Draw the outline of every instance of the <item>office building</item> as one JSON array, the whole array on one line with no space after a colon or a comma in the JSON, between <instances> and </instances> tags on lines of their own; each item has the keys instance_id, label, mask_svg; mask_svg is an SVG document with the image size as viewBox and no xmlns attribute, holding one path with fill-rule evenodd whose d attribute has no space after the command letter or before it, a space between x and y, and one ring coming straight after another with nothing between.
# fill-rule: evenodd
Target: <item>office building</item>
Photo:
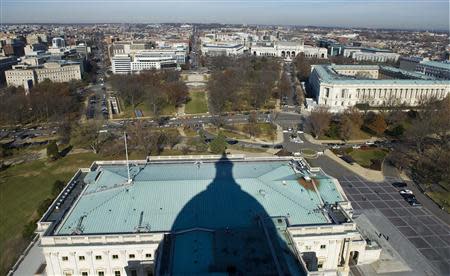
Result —
<instances>
[{"instance_id":1,"label":"office building","mask_svg":"<svg viewBox=\"0 0 450 276\"><path fill-rule=\"evenodd\" d=\"M308 83L318 105L328 106L332 112L340 112L349 107L359 104L365 104L371 106L380 106L403 105L408 107L418 105L423 99L432 98L443 99L450 93L450 87L447 80L439 80L434 77L414 72L407 71L388 66L370 65L313 65L311 74Z\"/></svg>"},{"instance_id":2,"label":"office building","mask_svg":"<svg viewBox=\"0 0 450 276\"><path fill-rule=\"evenodd\" d=\"M154 49L152 50L146 50L138 51L132 54L119 54L112 57L111 62L112 66L112 70L114 74L119 74L138 73L143 70L160 69L179 69L180 65L185 63L186 56L184 51L179 51L171 49Z\"/></svg>"},{"instance_id":3,"label":"office building","mask_svg":"<svg viewBox=\"0 0 450 276\"><path fill-rule=\"evenodd\" d=\"M201 45L201 51L203 55L210 56L217 56L221 55L232 56L243 54L244 52L245 47L241 44L231 43L205 43Z\"/></svg>"},{"instance_id":4,"label":"office building","mask_svg":"<svg viewBox=\"0 0 450 276\"><path fill-rule=\"evenodd\" d=\"M0 83L5 83L5 71L12 68L12 66L17 64L18 62L17 58L14 56L10 56L12 57L0 57Z\"/></svg>"},{"instance_id":5,"label":"office building","mask_svg":"<svg viewBox=\"0 0 450 276\"><path fill-rule=\"evenodd\" d=\"M115 55L115 56L111 58L112 72L115 74L127 74L131 73L131 58L129 55L125 55L123 54L121 55Z\"/></svg>"},{"instance_id":6,"label":"office building","mask_svg":"<svg viewBox=\"0 0 450 276\"><path fill-rule=\"evenodd\" d=\"M233 274L242 275L349 275L349 263L366 264L376 261L380 257L381 247L360 234L352 218L353 210L338 181L325 174L320 168L311 168L304 160L287 157L250 158L243 156L205 156L201 157L180 156L169 158L149 158L131 163L128 170L126 161L95 161L90 168L78 170L38 223L37 231L41 238L41 245L45 258L47 275L225 275Z\"/></svg>"},{"instance_id":7,"label":"office building","mask_svg":"<svg viewBox=\"0 0 450 276\"><path fill-rule=\"evenodd\" d=\"M32 66L22 64L20 65L13 66L13 69L5 71L6 81L8 86L13 86L17 87L22 86L27 91L35 84L43 81L47 78L53 82L68 82L72 80L81 80L82 74L82 69L80 63L76 62L62 61L57 62L47 62L42 65Z\"/></svg>"},{"instance_id":8,"label":"office building","mask_svg":"<svg viewBox=\"0 0 450 276\"><path fill-rule=\"evenodd\" d=\"M428 76L432 76L437 78L440 79L450 80L450 62L442 62L425 60L418 63L415 69L417 72L422 73Z\"/></svg>"},{"instance_id":9,"label":"office building","mask_svg":"<svg viewBox=\"0 0 450 276\"><path fill-rule=\"evenodd\" d=\"M60 37L57 37L52 39L52 48L63 48L65 47L65 43L64 39Z\"/></svg>"},{"instance_id":10,"label":"office building","mask_svg":"<svg viewBox=\"0 0 450 276\"><path fill-rule=\"evenodd\" d=\"M358 61L384 62L395 62L399 59L400 55L391 51L386 49L368 48L363 47L345 46L342 52L343 56L352 58Z\"/></svg>"}]
</instances>

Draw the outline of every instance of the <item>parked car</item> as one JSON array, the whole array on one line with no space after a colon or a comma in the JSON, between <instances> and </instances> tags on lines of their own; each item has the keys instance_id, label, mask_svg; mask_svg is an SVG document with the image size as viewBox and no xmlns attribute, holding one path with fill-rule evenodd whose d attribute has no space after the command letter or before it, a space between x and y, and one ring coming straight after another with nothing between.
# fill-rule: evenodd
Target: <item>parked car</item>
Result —
<instances>
[{"instance_id":1,"label":"parked car","mask_svg":"<svg viewBox=\"0 0 450 276\"><path fill-rule=\"evenodd\" d=\"M336 144L335 144L330 147L333 149L339 149L342 147L340 145Z\"/></svg>"},{"instance_id":2,"label":"parked car","mask_svg":"<svg viewBox=\"0 0 450 276\"><path fill-rule=\"evenodd\" d=\"M359 145L353 145L352 148L355 149L359 149L362 147Z\"/></svg>"},{"instance_id":3,"label":"parked car","mask_svg":"<svg viewBox=\"0 0 450 276\"><path fill-rule=\"evenodd\" d=\"M414 197L409 197L404 199L412 206L421 206L421 203L415 198L417 197L412 196Z\"/></svg>"},{"instance_id":4,"label":"parked car","mask_svg":"<svg viewBox=\"0 0 450 276\"><path fill-rule=\"evenodd\" d=\"M413 192L411 190L407 189L403 189L399 190L399 193L402 195L413 195Z\"/></svg>"},{"instance_id":5,"label":"parked car","mask_svg":"<svg viewBox=\"0 0 450 276\"><path fill-rule=\"evenodd\" d=\"M275 144L274 149L283 149L283 146L281 145L276 145Z\"/></svg>"},{"instance_id":6,"label":"parked car","mask_svg":"<svg viewBox=\"0 0 450 276\"><path fill-rule=\"evenodd\" d=\"M407 184L404 182L396 182L392 183L393 186L397 188L403 188L407 187Z\"/></svg>"}]
</instances>

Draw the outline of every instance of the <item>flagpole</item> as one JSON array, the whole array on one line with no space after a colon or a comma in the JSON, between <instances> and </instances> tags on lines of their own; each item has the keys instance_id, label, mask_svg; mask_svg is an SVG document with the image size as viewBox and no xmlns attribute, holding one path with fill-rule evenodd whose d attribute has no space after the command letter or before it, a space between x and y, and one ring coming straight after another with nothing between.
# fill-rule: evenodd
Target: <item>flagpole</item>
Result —
<instances>
[{"instance_id":1,"label":"flagpole","mask_svg":"<svg viewBox=\"0 0 450 276\"><path fill-rule=\"evenodd\" d=\"M128 158L127 143L127 136L125 131L124 133L125 149L126 155L126 159L127 171L128 179L127 177L127 181L130 185L131 181L130 175L129 162Z\"/></svg>"}]
</instances>

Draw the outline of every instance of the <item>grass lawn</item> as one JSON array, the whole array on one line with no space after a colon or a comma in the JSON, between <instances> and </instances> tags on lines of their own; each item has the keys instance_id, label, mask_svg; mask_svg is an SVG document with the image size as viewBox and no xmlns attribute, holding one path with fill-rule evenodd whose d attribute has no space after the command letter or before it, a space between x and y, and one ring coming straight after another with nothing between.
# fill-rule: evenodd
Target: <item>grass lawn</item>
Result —
<instances>
[{"instance_id":1,"label":"grass lawn","mask_svg":"<svg viewBox=\"0 0 450 276\"><path fill-rule=\"evenodd\" d=\"M202 113L206 113L208 110L206 97L205 96L205 92L199 91L191 91L189 94L190 98L190 101L186 104L185 109L185 113L190 114Z\"/></svg>"},{"instance_id":2,"label":"grass lawn","mask_svg":"<svg viewBox=\"0 0 450 276\"><path fill-rule=\"evenodd\" d=\"M36 210L41 202L51 196L52 187L55 180L61 180L67 182L74 174L79 167L87 167L95 160L100 158L92 153L82 153L67 156L57 161L48 163L42 160L33 161L14 166L0 173L0 252L2 252L0 258L0 275L5 275L7 270L15 261L18 255L28 245L28 241L22 237L22 232L26 224L31 221L38 219Z\"/></svg>"},{"instance_id":3,"label":"grass lawn","mask_svg":"<svg viewBox=\"0 0 450 276\"><path fill-rule=\"evenodd\" d=\"M355 149L349 152L349 154L355 161L355 162L364 167L369 168L373 165L373 160L379 160L380 162L384 159L387 154L387 151L382 149L374 149L370 148L368 149Z\"/></svg>"},{"instance_id":4,"label":"grass lawn","mask_svg":"<svg viewBox=\"0 0 450 276\"><path fill-rule=\"evenodd\" d=\"M227 148L230 149L242 151L246 152L255 153L262 153L267 152L267 150L263 148L243 147L245 146L237 145L227 145Z\"/></svg>"},{"instance_id":5,"label":"grass lawn","mask_svg":"<svg viewBox=\"0 0 450 276\"><path fill-rule=\"evenodd\" d=\"M187 127L183 129L184 133L185 133L186 137L197 137L199 134L194 129Z\"/></svg>"},{"instance_id":6,"label":"grass lawn","mask_svg":"<svg viewBox=\"0 0 450 276\"><path fill-rule=\"evenodd\" d=\"M439 192L426 192L426 193L430 198L441 206L443 206L444 210L448 213L450 213L450 192L447 192L441 191Z\"/></svg>"},{"instance_id":7,"label":"grass lawn","mask_svg":"<svg viewBox=\"0 0 450 276\"><path fill-rule=\"evenodd\" d=\"M135 118L136 116L134 110L131 105L126 106L123 104L121 100L120 101L121 107L121 111L120 115L114 115L114 118ZM145 103L141 103L134 109L140 109L142 112L144 117L147 117L152 116L152 109L148 104L144 102ZM171 115L175 114L176 110L176 107L170 105L168 105L163 108L160 115Z\"/></svg>"},{"instance_id":8,"label":"grass lawn","mask_svg":"<svg viewBox=\"0 0 450 276\"><path fill-rule=\"evenodd\" d=\"M269 123L257 123L257 126L259 130L259 134L254 137L264 141L271 142L276 139L276 128L272 128L274 127ZM240 124L235 126L239 131L246 132L247 130L247 128L246 128L248 124Z\"/></svg>"}]
</instances>

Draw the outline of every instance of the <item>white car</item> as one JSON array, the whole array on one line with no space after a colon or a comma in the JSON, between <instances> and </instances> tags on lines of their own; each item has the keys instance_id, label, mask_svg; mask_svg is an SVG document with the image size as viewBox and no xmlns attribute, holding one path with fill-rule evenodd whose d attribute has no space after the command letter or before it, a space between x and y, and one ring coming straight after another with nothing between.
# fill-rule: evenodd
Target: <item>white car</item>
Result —
<instances>
[{"instance_id":1,"label":"white car","mask_svg":"<svg viewBox=\"0 0 450 276\"><path fill-rule=\"evenodd\" d=\"M355 149L359 149L362 147L359 145L353 145L352 148Z\"/></svg>"},{"instance_id":2,"label":"white car","mask_svg":"<svg viewBox=\"0 0 450 276\"><path fill-rule=\"evenodd\" d=\"M287 130L283 130L283 133L289 133L289 131Z\"/></svg>"},{"instance_id":3,"label":"white car","mask_svg":"<svg viewBox=\"0 0 450 276\"><path fill-rule=\"evenodd\" d=\"M299 134L303 134L304 132L300 130L297 130L298 135Z\"/></svg>"},{"instance_id":4,"label":"white car","mask_svg":"<svg viewBox=\"0 0 450 276\"><path fill-rule=\"evenodd\" d=\"M401 189L403 190L399 190L399 193L403 195L409 194L407 195L413 195L413 192L411 190L407 189Z\"/></svg>"}]
</instances>

